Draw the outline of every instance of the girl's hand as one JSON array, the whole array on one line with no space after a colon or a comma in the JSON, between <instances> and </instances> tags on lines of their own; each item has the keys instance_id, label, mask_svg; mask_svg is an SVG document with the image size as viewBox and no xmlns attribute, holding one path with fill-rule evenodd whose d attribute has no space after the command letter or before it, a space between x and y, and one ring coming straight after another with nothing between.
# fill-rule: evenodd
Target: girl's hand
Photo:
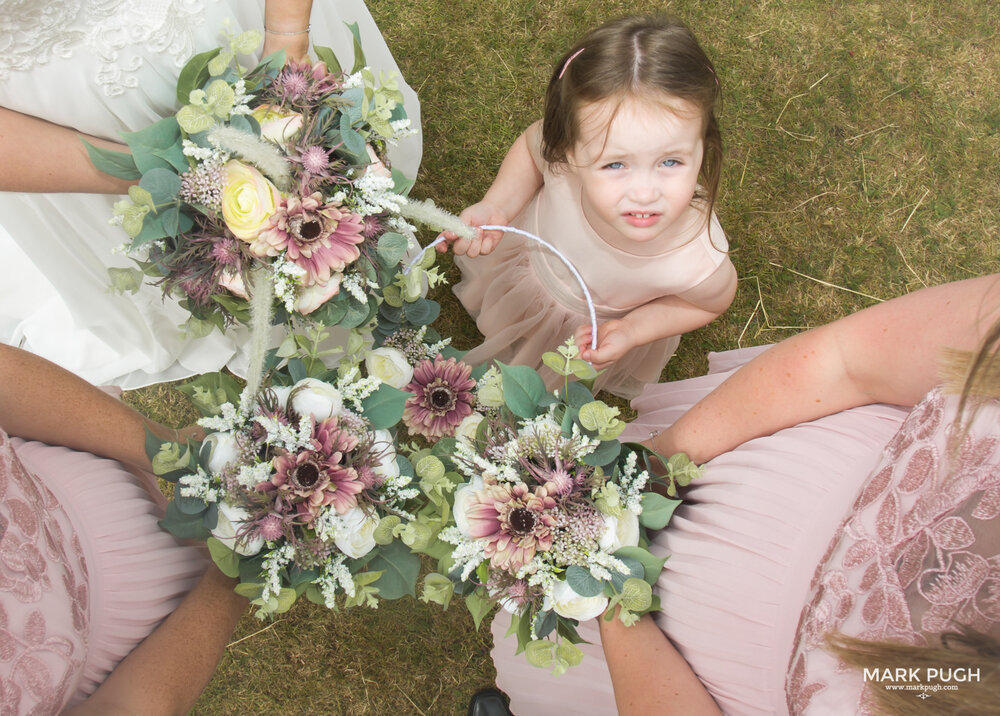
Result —
<instances>
[{"instance_id":1,"label":"girl's hand","mask_svg":"<svg viewBox=\"0 0 1000 716\"><path fill-rule=\"evenodd\" d=\"M456 255L466 255L472 258L490 253L495 249L503 235L502 231L494 230L485 231L477 227L487 225L507 225L509 220L505 212L484 200L465 209L459 217L462 222L469 226L476 227L476 236L471 240L459 237L451 232L443 232L446 243L437 245L437 250L443 253L447 251L449 244Z\"/></svg>"},{"instance_id":2,"label":"girl's hand","mask_svg":"<svg viewBox=\"0 0 1000 716\"><path fill-rule=\"evenodd\" d=\"M592 337L592 329L589 324L579 327L576 332L575 339L582 359L591 363L596 370L602 370L621 358L630 350L638 344L633 325L626 320L611 320L598 326L597 349L591 349Z\"/></svg>"}]
</instances>

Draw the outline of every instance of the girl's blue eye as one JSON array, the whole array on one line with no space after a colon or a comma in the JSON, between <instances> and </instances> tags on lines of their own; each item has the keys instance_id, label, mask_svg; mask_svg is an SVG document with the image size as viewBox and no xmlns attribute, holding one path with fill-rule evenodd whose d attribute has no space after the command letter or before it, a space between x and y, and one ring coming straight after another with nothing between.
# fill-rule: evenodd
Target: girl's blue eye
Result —
<instances>
[{"instance_id":1,"label":"girl's blue eye","mask_svg":"<svg viewBox=\"0 0 1000 716\"><path fill-rule=\"evenodd\" d=\"M667 159L663 160L662 164L667 167L673 167L679 165L678 161L674 159Z\"/></svg>"},{"instance_id":2,"label":"girl's blue eye","mask_svg":"<svg viewBox=\"0 0 1000 716\"><path fill-rule=\"evenodd\" d=\"M621 162L611 162L603 166L606 169L620 169L624 167L624 164Z\"/></svg>"}]
</instances>

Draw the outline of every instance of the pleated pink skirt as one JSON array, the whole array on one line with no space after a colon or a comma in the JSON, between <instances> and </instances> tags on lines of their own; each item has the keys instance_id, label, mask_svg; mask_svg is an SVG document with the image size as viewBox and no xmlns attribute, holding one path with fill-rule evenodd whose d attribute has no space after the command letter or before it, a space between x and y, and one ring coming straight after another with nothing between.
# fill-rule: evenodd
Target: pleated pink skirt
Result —
<instances>
[{"instance_id":1,"label":"pleated pink skirt","mask_svg":"<svg viewBox=\"0 0 1000 716\"><path fill-rule=\"evenodd\" d=\"M13 438L12 443L24 467L52 492L65 512L81 546L89 578L89 630L83 667L66 705L75 704L94 691L116 665L172 611L203 574L207 562L198 548L184 546L158 526L165 503L150 475L141 478L123 469L120 463L64 448ZM45 615L51 626L71 618L64 615ZM8 615L20 606L16 600L7 606Z\"/></svg>"},{"instance_id":2,"label":"pleated pink skirt","mask_svg":"<svg viewBox=\"0 0 1000 716\"><path fill-rule=\"evenodd\" d=\"M656 622L674 643L727 714L786 714L784 682L800 612L807 600L810 581L835 532L886 443L897 430L907 411L895 406L875 405L857 408L753 440L707 463L704 476L690 488L668 527L654 538L652 550L661 556L670 555L656 587L663 603ZM583 663L558 678L529 665L522 655L514 656L516 639L504 638L510 618L502 611L493 622L498 686L511 696L511 708L519 716L565 713L596 716L616 713L613 693L595 621L581 625L580 632L589 642ZM763 349L747 349L710 355L710 373L701 378L649 386L632 404L639 414L621 439L641 440L669 425L728 376L729 372Z\"/></svg>"}]
</instances>

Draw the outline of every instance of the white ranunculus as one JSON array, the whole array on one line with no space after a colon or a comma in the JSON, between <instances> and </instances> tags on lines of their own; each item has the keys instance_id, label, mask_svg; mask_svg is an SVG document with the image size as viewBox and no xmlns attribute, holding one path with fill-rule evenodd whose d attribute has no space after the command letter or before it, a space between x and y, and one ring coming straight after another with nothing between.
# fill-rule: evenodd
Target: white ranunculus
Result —
<instances>
[{"instance_id":1,"label":"white ranunculus","mask_svg":"<svg viewBox=\"0 0 1000 716\"><path fill-rule=\"evenodd\" d=\"M479 424L483 421L484 416L477 412L473 412L462 420L457 427L454 435L457 439L466 441L468 443L472 443L475 439L476 434Z\"/></svg>"},{"instance_id":2,"label":"white ranunculus","mask_svg":"<svg viewBox=\"0 0 1000 716\"><path fill-rule=\"evenodd\" d=\"M288 399L292 388L291 386L271 386L270 390L273 392L277 400L278 404L282 409L286 408Z\"/></svg>"},{"instance_id":3,"label":"white ranunculus","mask_svg":"<svg viewBox=\"0 0 1000 716\"><path fill-rule=\"evenodd\" d=\"M519 437L528 438L530 439L536 437L543 440L547 438L558 440L562 435L562 426L550 415L546 415L532 421L530 425L520 428L518 432Z\"/></svg>"},{"instance_id":4,"label":"white ranunculus","mask_svg":"<svg viewBox=\"0 0 1000 716\"><path fill-rule=\"evenodd\" d=\"M605 515L605 529L599 541L599 545L602 550L612 553L625 546L637 546L639 542L639 525L638 516L625 509L620 517L616 517L609 515Z\"/></svg>"},{"instance_id":5,"label":"white ranunculus","mask_svg":"<svg viewBox=\"0 0 1000 716\"><path fill-rule=\"evenodd\" d=\"M556 581L551 591L551 598L552 608L558 614L563 617L575 619L581 622L600 616L605 610L609 602L608 598L602 595L591 597L581 597L566 581Z\"/></svg>"},{"instance_id":6,"label":"white ranunculus","mask_svg":"<svg viewBox=\"0 0 1000 716\"><path fill-rule=\"evenodd\" d=\"M374 533L380 521L376 515L367 513L360 508L357 507L338 517L338 524L335 532L334 541L338 549L351 558L360 558L368 554L376 545Z\"/></svg>"},{"instance_id":7,"label":"white ranunculus","mask_svg":"<svg viewBox=\"0 0 1000 716\"><path fill-rule=\"evenodd\" d=\"M395 445L391 434L388 430L380 429L374 431L373 451L380 456L380 463L374 467L374 471L379 475L387 479L393 479L399 476L400 472L396 457Z\"/></svg>"},{"instance_id":8,"label":"white ranunculus","mask_svg":"<svg viewBox=\"0 0 1000 716\"><path fill-rule=\"evenodd\" d=\"M212 535L238 554L245 556L253 556L260 552L264 545L264 540L259 536L236 538L244 523L250 516L244 508L221 501L218 505L218 519L216 527L212 531Z\"/></svg>"},{"instance_id":9,"label":"white ranunculus","mask_svg":"<svg viewBox=\"0 0 1000 716\"><path fill-rule=\"evenodd\" d=\"M239 449L234 435L229 432L216 432L207 436L204 441L210 451L206 467L210 473L219 474L227 465L236 460Z\"/></svg>"},{"instance_id":10,"label":"white ranunculus","mask_svg":"<svg viewBox=\"0 0 1000 716\"><path fill-rule=\"evenodd\" d=\"M476 476L468 482L458 486L455 491L454 500L453 514L456 525L465 536L469 537L469 525L466 513L466 510L470 502L476 494L482 491L484 486L483 480L480 476Z\"/></svg>"},{"instance_id":11,"label":"white ranunculus","mask_svg":"<svg viewBox=\"0 0 1000 716\"><path fill-rule=\"evenodd\" d=\"M315 378L304 378L293 386L290 396L291 408L301 416L311 415L318 423L328 418L339 416L343 410L343 402L341 394L336 388Z\"/></svg>"},{"instance_id":12,"label":"white ranunculus","mask_svg":"<svg viewBox=\"0 0 1000 716\"><path fill-rule=\"evenodd\" d=\"M413 374L413 368L408 362L402 352L395 348L383 346L370 351L364 360L369 376L375 377L394 388L401 389L411 382Z\"/></svg>"}]
</instances>

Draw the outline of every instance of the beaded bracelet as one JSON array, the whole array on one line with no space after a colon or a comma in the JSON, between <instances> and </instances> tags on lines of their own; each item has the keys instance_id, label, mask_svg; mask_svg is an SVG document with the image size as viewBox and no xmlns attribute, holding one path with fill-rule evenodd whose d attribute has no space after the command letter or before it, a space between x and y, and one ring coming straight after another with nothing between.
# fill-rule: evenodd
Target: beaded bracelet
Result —
<instances>
[{"instance_id":1,"label":"beaded bracelet","mask_svg":"<svg viewBox=\"0 0 1000 716\"><path fill-rule=\"evenodd\" d=\"M290 32L277 31L271 30L266 27L264 28L265 32L270 34L282 36L295 36L309 33L311 29L311 24L308 24L306 28L302 30Z\"/></svg>"}]
</instances>

